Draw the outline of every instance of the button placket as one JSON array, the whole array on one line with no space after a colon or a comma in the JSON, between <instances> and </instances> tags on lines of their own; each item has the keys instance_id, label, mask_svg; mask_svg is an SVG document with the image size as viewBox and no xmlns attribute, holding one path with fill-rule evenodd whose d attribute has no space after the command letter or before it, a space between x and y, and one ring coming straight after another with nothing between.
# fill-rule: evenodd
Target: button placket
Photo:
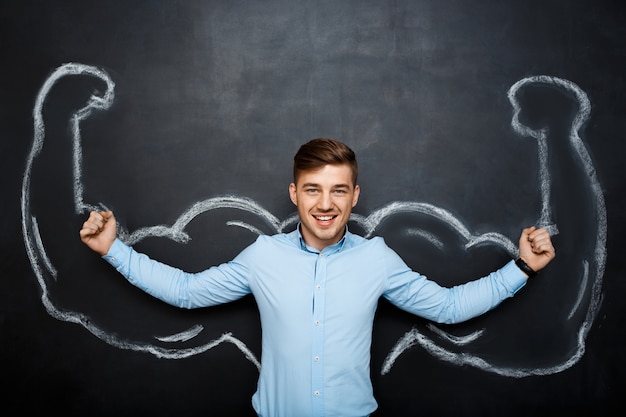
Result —
<instances>
[{"instance_id":1,"label":"button placket","mask_svg":"<svg viewBox=\"0 0 626 417\"><path fill-rule=\"evenodd\" d=\"M323 364L323 353L324 329L323 322L324 318L325 296L325 286L327 258L324 254L320 253L317 258L313 286L313 345L311 346L313 355L311 363L312 369L313 394L316 401L321 401L324 383ZM323 407L320 403L318 406Z\"/></svg>"}]
</instances>

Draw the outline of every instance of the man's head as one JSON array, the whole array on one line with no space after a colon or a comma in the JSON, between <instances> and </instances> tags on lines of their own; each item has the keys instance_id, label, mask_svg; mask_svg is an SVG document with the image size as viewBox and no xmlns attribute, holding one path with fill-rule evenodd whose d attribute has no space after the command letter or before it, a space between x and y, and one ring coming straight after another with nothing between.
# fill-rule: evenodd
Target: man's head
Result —
<instances>
[{"instance_id":1,"label":"man's head","mask_svg":"<svg viewBox=\"0 0 626 417\"><path fill-rule=\"evenodd\" d=\"M294 181L289 188L291 200L297 207L301 223L301 232L304 239L307 244L320 250L339 241L345 233L345 227L350 217L351 211L358 201L360 189L356 183L358 172L358 166L354 152L348 147L340 142L330 139L315 139L303 145L294 157Z\"/></svg>"}]
</instances>

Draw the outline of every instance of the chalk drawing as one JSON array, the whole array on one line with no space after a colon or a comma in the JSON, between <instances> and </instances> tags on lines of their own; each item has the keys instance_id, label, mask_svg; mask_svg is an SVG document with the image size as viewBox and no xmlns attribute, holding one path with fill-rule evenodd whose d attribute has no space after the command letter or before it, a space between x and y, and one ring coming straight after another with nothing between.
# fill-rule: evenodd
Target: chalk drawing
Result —
<instances>
[{"instance_id":1,"label":"chalk drawing","mask_svg":"<svg viewBox=\"0 0 626 417\"><path fill-rule=\"evenodd\" d=\"M219 338L196 347L180 349L130 341L108 332L102 328L89 317L81 312L69 311L58 305L49 296L47 276L57 279L57 273L46 253L40 235L37 220L31 213L30 196L31 178L33 163L42 150L45 137L45 124L43 118L43 109L47 96L54 85L63 77L81 75L94 77L104 82L107 88L102 96L93 95L85 106L73 114L70 121L73 140L73 185L75 210L77 214L85 213L91 210L101 210L106 206L87 204L83 201L82 162L82 153L80 125L94 110L105 110L112 104L114 96L114 83L106 72L92 66L74 63L68 63L57 68L48 78L38 93L33 112L34 126L34 140L27 159L25 172L23 178L21 203L22 215L22 230L28 256L42 291L41 300L48 313L53 317L60 320L81 325L91 333L107 343L122 349L148 352L158 357L175 359L188 357L207 351L224 342L232 343L241 351L247 359L260 369L259 361L246 345L230 333L225 333ZM213 199L198 203L180 217L172 227L156 226L139 230L131 234L121 231L120 237L132 244L148 236L165 236L177 241L187 242L188 236L182 230L193 217L200 213L220 206L241 208L266 217L271 224L277 223L274 217L247 199L234 197ZM157 340L168 342L178 342L191 339L202 331L202 326L195 326L189 329L173 335L158 337Z\"/></svg>"},{"instance_id":2,"label":"chalk drawing","mask_svg":"<svg viewBox=\"0 0 626 417\"><path fill-rule=\"evenodd\" d=\"M557 86L570 92L576 97L580 109L571 127L569 138L571 145L584 165L595 198L597 230L593 262L583 259L584 282L569 318L581 307L583 298L590 297L586 318L578 332L578 347L568 360L543 368L499 367L480 357L448 350L414 328L401 337L385 360L380 374L388 374L400 355L411 347L419 345L435 357L454 364L473 366L489 372L514 377L549 374L562 371L576 363L584 353L585 340L601 302L601 287L606 254L606 214L603 197L592 162L578 133L589 116L591 107L585 93L572 82L554 77L539 76L522 79L509 88L508 96L514 110L511 126L520 136L534 138L538 143L539 171L542 205L538 225L547 228L554 235L559 231L553 222L550 203L551 181L548 163L547 130L532 130L519 121L520 106L516 96L519 89L529 84L545 84ZM161 358L180 359L205 352L225 342L235 345L251 363L260 369L260 362L244 343L227 332L218 338L191 348L165 347L156 343L133 342L105 330L83 313L64 309L49 296L48 282L58 279L57 271L46 253L30 203L31 174L34 161L41 151L45 137L45 126L42 114L46 99L52 87L63 77L74 75L95 77L105 83L106 89L102 95L93 94L86 106L73 114L70 121L73 141L73 181L74 203L76 215L106 208L105 204L92 204L83 202L82 155L80 123L91 115L94 110L107 110L113 102L115 85L107 73L97 67L69 62L57 68L44 83L38 94L33 111L34 127L32 148L27 158L22 187L22 229L28 257L42 291L41 300L48 313L56 319L80 325L105 342L118 348L146 352ZM273 233L279 233L296 224L299 219L295 213L282 221L252 199L234 195L224 195L197 202L188 209L171 225L164 224L146 227L130 232L120 226L119 235L122 240L132 245L148 237L160 237L186 244L190 239L185 229L192 220L202 214L216 209L229 208L250 213L262 219ZM404 201L390 203L366 216L354 212L350 220L363 228L366 237L371 237L384 220L398 213L417 213L444 222L462 237L466 249L487 243L499 246L512 256L517 256L517 245L504 235L494 232L476 235L448 210L423 202ZM426 328L440 339L461 346L470 344L483 336L484 328L464 336L452 335L430 323ZM157 342L174 344L191 341L203 332L203 326L198 324L175 333L154 337ZM408 227L405 233L423 238L440 249L444 244L435 234ZM231 226L242 228L258 235L263 233L258 228L234 218L226 223ZM586 291L588 282L592 282L590 294Z\"/></svg>"},{"instance_id":3,"label":"chalk drawing","mask_svg":"<svg viewBox=\"0 0 626 417\"><path fill-rule=\"evenodd\" d=\"M592 161L579 134L580 130L589 117L591 110L590 102L586 95L577 85L570 81L550 76L536 76L522 79L514 84L508 91L508 98L513 108L512 127L520 136L535 138L538 144L539 172L542 205L539 225L548 229L553 235L559 232L552 220L552 213L550 204L551 180L548 163L548 129L532 129L519 121L521 109L517 96L520 89L529 85L546 85L559 87L574 96L578 104L578 110L571 125L569 133L569 144L582 163L592 192L595 206L597 229L594 251L594 269L592 276L593 282L590 287L589 304L585 319L578 330L577 347L568 358L551 366L536 368L521 368L497 366L480 357L463 352L458 353L447 350L414 328L405 334L396 344L386 358L382 367L381 374L388 373L398 357L404 352L417 344L439 359L459 365L468 365L502 375L513 377L524 377L532 375L546 375L560 372L574 365L584 354L586 337L596 316L602 300L602 283L606 258L606 246L607 224L605 203ZM589 288L589 261L582 258L582 284L579 288L578 297L567 318L571 318L579 307ZM472 240L468 232L457 222L447 219L459 230L463 230L462 235L470 242L491 240L512 249L500 235L483 236ZM442 330L437 330L437 334L448 340L452 337Z\"/></svg>"}]
</instances>

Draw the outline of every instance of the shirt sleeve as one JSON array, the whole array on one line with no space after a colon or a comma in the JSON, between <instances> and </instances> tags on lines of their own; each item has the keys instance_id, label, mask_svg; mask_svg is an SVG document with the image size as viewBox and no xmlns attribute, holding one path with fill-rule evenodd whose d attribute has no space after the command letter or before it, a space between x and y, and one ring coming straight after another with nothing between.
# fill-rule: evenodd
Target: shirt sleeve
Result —
<instances>
[{"instance_id":1,"label":"shirt sleeve","mask_svg":"<svg viewBox=\"0 0 626 417\"><path fill-rule=\"evenodd\" d=\"M250 293L250 289L247 277L247 267L237 262L233 261L213 267L198 273L189 273L154 260L144 254L137 252L131 247L116 239L109 251L103 258L109 263L131 283L151 295L174 306L185 308L193 308L206 307L236 300Z\"/></svg>"},{"instance_id":2,"label":"shirt sleeve","mask_svg":"<svg viewBox=\"0 0 626 417\"><path fill-rule=\"evenodd\" d=\"M393 253L390 257L388 286L383 296L396 306L411 313L439 323L459 323L480 315L494 308L507 298L511 297L524 286L527 280L525 276L512 260L500 269L482 278L449 288L443 287L425 276L411 270L400 258L397 254L389 249Z\"/></svg>"}]
</instances>

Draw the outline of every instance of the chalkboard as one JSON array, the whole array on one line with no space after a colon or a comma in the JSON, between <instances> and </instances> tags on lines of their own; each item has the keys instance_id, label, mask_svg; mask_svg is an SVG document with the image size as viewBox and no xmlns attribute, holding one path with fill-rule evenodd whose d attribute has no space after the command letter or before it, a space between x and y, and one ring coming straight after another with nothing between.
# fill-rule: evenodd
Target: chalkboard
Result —
<instances>
[{"instance_id":1,"label":"chalkboard","mask_svg":"<svg viewBox=\"0 0 626 417\"><path fill-rule=\"evenodd\" d=\"M459 325L438 325L402 312L381 300L374 327L371 370L379 416L491 416L592 414L607 415L612 407L620 407L626 373L624 285L624 169L626 42L626 12L618 2L564 1L239 1L0 2L0 51L4 57L0 93L2 180L0 349L4 381L0 410L8 414L61 412L65 415L253 415L251 402L260 366L260 324L253 297L216 307L186 312L166 305L133 287L79 241L78 230L92 208L114 209L124 241L160 260L193 272L230 259L259 235L292 231L298 220L287 194L294 154L302 143L316 137L335 137L355 149L359 160L361 197L348 227L366 237L381 236L415 269L448 286L486 275L514 257L521 228L535 223L551 230L558 258L515 296L488 314Z\"/></svg>"}]
</instances>

